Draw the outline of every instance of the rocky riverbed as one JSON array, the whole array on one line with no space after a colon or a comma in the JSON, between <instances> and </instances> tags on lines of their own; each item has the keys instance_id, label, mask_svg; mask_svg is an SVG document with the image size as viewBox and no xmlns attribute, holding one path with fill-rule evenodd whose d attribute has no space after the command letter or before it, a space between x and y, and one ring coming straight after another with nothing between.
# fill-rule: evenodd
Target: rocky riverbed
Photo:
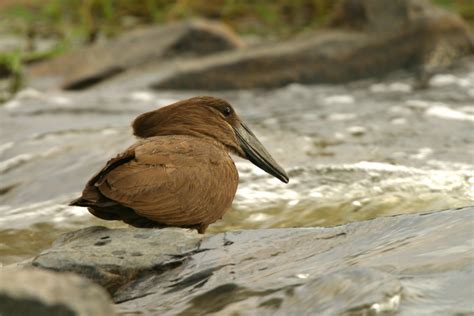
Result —
<instances>
[{"instance_id":1,"label":"rocky riverbed","mask_svg":"<svg viewBox=\"0 0 474 316\"><path fill-rule=\"evenodd\" d=\"M397 315L462 315L471 313L474 278L472 267L473 207L455 210L387 217L330 228L305 228L265 229L229 232L203 236L183 229L110 229L95 226L67 234L55 242L53 246L25 265L58 271L73 272L88 278L103 286L114 299L117 311L123 315ZM70 299L70 306L74 306L77 299Z\"/></svg>"},{"instance_id":2,"label":"rocky riverbed","mask_svg":"<svg viewBox=\"0 0 474 316\"><path fill-rule=\"evenodd\" d=\"M433 89L412 91L410 76L391 77L383 81L368 80L346 85L305 86L296 84L270 91L255 90L213 93L230 101L274 155L289 172L291 180L288 185L279 183L245 161L237 160L241 181L233 207L223 219L210 227L212 233L239 229L256 228L311 226L328 226L389 215L473 205L474 187L474 136L471 132L474 125L474 62L466 60L450 73L437 75L432 79ZM0 220L1 262L11 263L36 254L63 232L104 223L93 218L84 209L65 206L67 202L78 195L88 177L104 164L106 160L133 142L129 124L136 115L179 99L210 92L158 92L150 90L114 91L108 89L77 93L25 90L1 108L1 193L2 216ZM105 223L114 227L121 225Z\"/></svg>"}]
</instances>

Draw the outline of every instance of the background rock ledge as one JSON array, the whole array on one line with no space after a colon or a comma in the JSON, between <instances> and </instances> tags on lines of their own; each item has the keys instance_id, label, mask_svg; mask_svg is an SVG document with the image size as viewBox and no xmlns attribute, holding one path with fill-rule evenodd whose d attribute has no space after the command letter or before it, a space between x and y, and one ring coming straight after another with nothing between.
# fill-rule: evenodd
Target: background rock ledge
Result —
<instances>
[{"instance_id":1,"label":"background rock ledge","mask_svg":"<svg viewBox=\"0 0 474 316\"><path fill-rule=\"evenodd\" d=\"M175 229L152 230L140 229L109 229L101 227L91 227L64 235L49 249L33 260L33 266L56 270L76 272L97 282L108 289L122 313L173 315L207 315L211 313L249 315L297 315L306 314L329 315L337 314L366 315L382 311L404 315L453 315L473 312L474 278L473 268L474 206L437 212L386 217L329 228L299 228L251 230L201 236L187 230Z\"/></svg>"},{"instance_id":2,"label":"background rock ledge","mask_svg":"<svg viewBox=\"0 0 474 316\"><path fill-rule=\"evenodd\" d=\"M134 30L113 39L95 44L31 66L28 70L29 86L40 89L51 88L60 88L68 90L79 90L88 88L100 82L111 78L131 68L173 57L201 56L223 51L241 48L244 44L236 34L222 23L205 20L194 19L189 21L172 23L164 26L148 27Z\"/></svg>"},{"instance_id":3,"label":"background rock ledge","mask_svg":"<svg viewBox=\"0 0 474 316\"><path fill-rule=\"evenodd\" d=\"M152 86L157 89L208 89L212 90L233 89L268 88L280 87L294 82L307 84L332 83L343 83L355 80L377 76L382 76L400 69L408 69L415 70L422 84L435 72L451 64L455 59L474 53L474 36L469 28L460 17L434 6L423 0L402 0L398 1L386 0L348 0L343 2L336 12L330 28L307 34L285 42L268 44L246 50L223 53L205 58L183 62L167 76ZM339 25L338 19L345 21L348 25Z\"/></svg>"}]
</instances>

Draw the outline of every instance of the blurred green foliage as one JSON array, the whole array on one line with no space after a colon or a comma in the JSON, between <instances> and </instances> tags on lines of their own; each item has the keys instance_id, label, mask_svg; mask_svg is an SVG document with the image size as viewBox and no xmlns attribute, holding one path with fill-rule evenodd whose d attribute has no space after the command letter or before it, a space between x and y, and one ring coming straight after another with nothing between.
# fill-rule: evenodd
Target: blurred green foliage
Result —
<instances>
[{"instance_id":1,"label":"blurred green foliage","mask_svg":"<svg viewBox=\"0 0 474 316\"><path fill-rule=\"evenodd\" d=\"M39 32L51 35L57 35L72 41L79 39L89 41L94 40L98 33L107 35L111 35L136 24L162 23L197 16L218 19L227 23L241 33L256 33L262 35L270 35L284 36L321 23L326 20L331 11L341 0L261 0L257 1L245 0L146 0L142 1L128 0L51 0L47 1L29 0L8 7L0 13L3 20L12 19L23 22L23 29L27 32Z\"/></svg>"},{"instance_id":2,"label":"blurred green foliage","mask_svg":"<svg viewBox=\"0 0 474 316\"><path fill-rule=\"evenodd\" d=\"M264 37L284 38L296 33L324 24L331 17L331 11L343 0L175 0L60 0L1 0L0 5L0 27L27 39L26 49L0 54L0 74L9 73L15 77L21 78L21 65L53 56L73 47L96 41L98 37L111 37L135 26L157 23L162 23L194 17L203 17L223 21L242 34L254 34ZM474 25L474 0L430 0L434 3L461 14L470 24ZM36 38L55 38L57 45L45 51L38 53L35 46ZM11 89L19 87L21 80L17 79Z\"/></svg>"},{"instance_id":3,"label":"blurred green foliage","mask_svg":"<svg viewBox=\"0 0 474 316\"><path fill-rule=\"evenodd\" d=\"M11 86L13 90L21 85L21 65L53 56L73 47L96 41L98 37L109 37L140 25L164 23L194 17L201 17L220 20L228 24L238 32L244 34L255 34L262 36L286 37L298 32L324 23L332 9L342 0L175 0L145 0L141 1L131 0L13 0L7 5L0 3L0 19L2 27L27 39L26 49L0 54L0 72L7 73L18 79ZM35 46L36 38L56 38L57 45L48 50L38 53Z\"/></svg>"},{"instance_id":4,"label":"blurred green foliage","mask_svg":"<svg viewBox=\"0 0 474 316\"><path fill-rule=\"evenodd\" d=\"M15 52L3 53L0 54L0 78L8 77L9 79L7 83L6 91L2 95L0 92L0 102L2 102L21 88L23 78L22 73L22 61L20 52L14 51Z\"/></svg>"},{"instance_id":5,"label":"blurred green foliage","mask_svg":"<svg viewBox=\"0 0 474 316\"><path fill-rule=\"evenodd\" d=\"M474 0L431 0L433 3L459 14L472 26L474 26Z\"/></svg>"}]
</instances>

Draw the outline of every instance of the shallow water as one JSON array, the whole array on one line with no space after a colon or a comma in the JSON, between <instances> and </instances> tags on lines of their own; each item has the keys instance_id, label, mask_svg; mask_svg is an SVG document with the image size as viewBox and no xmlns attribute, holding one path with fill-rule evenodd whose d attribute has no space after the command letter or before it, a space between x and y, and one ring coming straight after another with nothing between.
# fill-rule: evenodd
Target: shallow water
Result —
<instances>
[{"instance_id":1,"label":"shallow water","mask_svg":"<svg viewBox=\"0 0 474 316\"><path fill-rule=\"evenodd\" d=\"M442 209L474 205L474 62L470 59L450 73L434 76L430 90L412 91L410 78L402 73L380 81L362 81L346 85L322 85L314 86L292 85L274 90L242 91L211 93L228 99L276 159L290 174L290 183L285 185L247 162L236 158L241 182L232 208L222 220L210 226L209 233L250 228L317 226L329 226L394 214ZM88 178L110 158L133 142L128 125L135 116L143 112L189 96L210 93L200 92L115 91L110 87L77 93L24 91L0 108L0 263L7 264L29 258L48 246L61 233L97 224L115 227L124 225L97 220L81 208L65 206L67 202L78 195Z\"/></svg>"}]
</instances>

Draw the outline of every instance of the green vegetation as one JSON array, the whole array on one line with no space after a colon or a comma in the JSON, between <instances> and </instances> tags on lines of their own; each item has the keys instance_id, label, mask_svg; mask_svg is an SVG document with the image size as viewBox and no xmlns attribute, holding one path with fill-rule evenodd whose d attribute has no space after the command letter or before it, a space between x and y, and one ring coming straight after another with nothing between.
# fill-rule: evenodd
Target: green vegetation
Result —
<instances>
[{"instance_id":1,"label":"green vegetation","mask_svg":"<svg viewBox=\"0 0 474 316\"><path fill-rule=\"evenodd\" d=\"M244 0L147 0L143 1L127 0L51 0L47 1L32 0L10 5L0 12L0 17L16 20L21 26L24 32L34 35L40 33L62 37L70 42L78 41L92 41L99 35L113 35L127 28L140 24L161 23L198 16L222 20L241 33L257 33L261 35L271 35L284 36L324 22L333 8L338 4L340 0L263 0L256 1Z\"/></svg>"},{"instance_id":2,"label":"green vegetation","mask_svg":"<svg viewBox=\"0 0 474 316\"><path fill-rule=\"evenodd\" d=\"M22 66L21 54L18 52L12 52L8 53L4 53L0 54L0 78L4 77L8 77L9 79L6 83L5 91L2 96L0 92L0 103L6 100L11 95L17 92L21 88L22 84Z\"/></svg>"},{"instance_id":3,"label":"green vegetation","mask_svg":"<svg viewBox=\"0 0 474 316\"><path fill-rule=\"evenodd\" d=\"M16 34L26 39L25 48L6 53L0 52L0 78L10 75L13 79L8 89L14 92L21 86L21 65L33 62L59 54L71 48L94 42L99 38L114 36L126 30L142 25L157 23L164 23L194 17L204 17L223 21L242 34L254 34L264 37L284 38L305 30L324 24L331 17L331 11L343 0L175 0L145 0L141 1L131 0L5 0L0 2L0 31ZM474 26L474 0L430 0L437 4L459 13ZM38 52L36 45L37 41L42 38L54 39L57 45Z\"/></svg>"},{"instance_id":4,"label":"green vegetation","mask_svg":"<svg viewBox=\"0 0 474 316\"><path fill-rule=\"evenodd\" d=\"M330 12L341 0L218 0L146 0L142 1L128 0L9 0L0 3L0 28L26 39L26 48L12 52L0 53L0 79L8 75L12 77L8 90L13 94L21 85L22 65L54 56L72 48L96 41L98 38L114 36L126 30L142 25L164 23L194 17L202 17L224 21L240 33L281 38L324 23L328 17ZM45 51L38 52L36 42L42 38L54 39L57 44Z\"/></svg>"},{"instance_id":5,"label":"green vegetation","mask_svg":"<svg viewBox=\"0 0 474 316\"><path fill-rule=\"evenodd\" d=\"M474 26L474 0L431 0L433 3L459 14L472 26Z\"/></svg>"}]
</instances>

